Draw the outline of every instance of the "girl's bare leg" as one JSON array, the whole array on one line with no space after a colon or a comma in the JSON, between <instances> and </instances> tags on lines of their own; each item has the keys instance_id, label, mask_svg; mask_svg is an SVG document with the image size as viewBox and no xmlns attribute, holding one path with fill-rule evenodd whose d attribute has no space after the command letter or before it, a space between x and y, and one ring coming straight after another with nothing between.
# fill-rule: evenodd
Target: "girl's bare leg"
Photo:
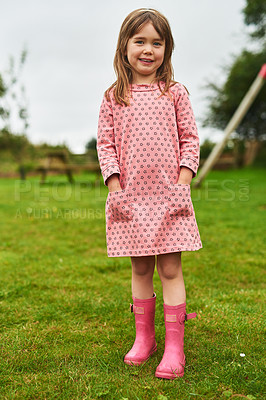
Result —
<instances>
[{"instance_id":1,"label":"girl's bare leg","mask_svg":"<svg viewBox=\"0 0 266 400\"><path fill-rule=\"evenodd\" d=\"M163 295L164 303L171 306L175 306L186 302L186 294L183 276L182 270L181 259L181 252L177 252L175 253L170 253L157 255L157 268L160 279L162 283L163 291Z\"/></svg>"},{"instance_id":2,"label":"girl's bare leg","mask_svg":"<svg viewBox=\"0 0 266 400\"><path fill-rule=\"evenodd\" d=\"M154 290L153 283L153 277L155 265L155 256L144 256L140 257L131 257L132 271L132 295L139 299L147 299L153 297Z\"/></svg>"}]
</instances>

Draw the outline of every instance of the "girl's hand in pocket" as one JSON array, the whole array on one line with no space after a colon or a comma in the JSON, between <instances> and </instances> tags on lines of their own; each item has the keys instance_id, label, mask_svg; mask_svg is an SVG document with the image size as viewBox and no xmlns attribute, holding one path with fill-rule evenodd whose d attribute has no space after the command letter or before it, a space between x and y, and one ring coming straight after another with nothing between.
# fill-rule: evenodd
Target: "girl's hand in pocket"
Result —
<instances>
[{"instance_id":1,"label":"girl's hand in pocket","mask_svg":"<svg viewBox=\"0 0 266 400\"><path fill-rule=\"evenodd\" d=\"M113 174L108 178L107 183L108 186L109 192L120 191L123 189L121 188L118 176L120 176L117 174Z\"/></svg>"},{"instance_id":2,"label":"girl's hand in pocket","mask_svg":"<svg viewBox=\"0 0 266 400\"><path fill-rule=\"evenodd\" d=\"M182 184L186 184L190 185L192 179L193 173L189 168L185 167L181 167L180 172L179 178L177 183Z\"/></svg>"}]
</instances>

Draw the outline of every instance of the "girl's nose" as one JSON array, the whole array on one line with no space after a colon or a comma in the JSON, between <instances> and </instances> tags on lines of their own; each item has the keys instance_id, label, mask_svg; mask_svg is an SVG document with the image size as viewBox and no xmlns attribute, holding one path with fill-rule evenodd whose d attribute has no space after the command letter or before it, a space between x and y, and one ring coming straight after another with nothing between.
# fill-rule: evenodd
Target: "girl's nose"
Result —
<instances>
[{"instance_id":1,"label":"girl's nose","mask_svg":"<svg viewBox=\"0 0 266 400\"><path fill-rule=\"evenodd\" d=\"M146 46L143 52L146 54L151 54L152 52L152 50L150 46Z\"/></svg>"}]
</instances>

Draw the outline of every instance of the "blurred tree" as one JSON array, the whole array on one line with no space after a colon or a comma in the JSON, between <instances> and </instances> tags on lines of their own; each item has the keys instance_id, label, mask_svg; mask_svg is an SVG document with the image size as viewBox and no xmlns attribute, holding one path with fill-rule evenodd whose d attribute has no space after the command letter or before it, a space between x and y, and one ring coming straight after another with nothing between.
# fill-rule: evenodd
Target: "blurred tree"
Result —
<instances>
[{"instance_id":1,"label":"blurred tree","mask_svg":"<svg viewBox=\"0 0 266 400\"><path fill-rule=\"evenodd\" d=\"M255 41L260 50L256 51L243 50L241 54L237 56L233 59L232 65L227 67L228 75L225 83L220 86L213 82L209 82L206 87L210 94L208 97L209 103L209 109L203 122L203 126L212 126L220 129L224 129L260 70L266 59L266 51L265 38L262 34L265 30L266 8L266 4L265 0L246 0L246 6L243 11L246 24L255 26L249 34L254 44ZM240 139L265 139L266 127L266 84L262 89L236 131Z\"/></svg>"},{"instance_id":2,"label":"blurred tree","mask_svg":"<svg viewBox=\"0 0 266 400\"><path fill-rule=\"evenodd\" d=\"M2 121L2 126L0 126L0 143L5 147L9 144L9 150L11 150L19 165L19 171L23 180L25 177L25 170L23 165L26 149L30 144L26 136L27 130L29 126L28 117L27 104L24 85L21 82L22 71L27 57L27 50L24 48L17 63L12 55L9 60L9 69L5 74L0 76L0 118Z\"/></svg>"},{"instance_id":3,"label":"blurred tree","mask_svg":"<svg viewBox=\"0 0 266 400\"><path fill-rule=\"evenodd\" d=\"M2 76L0 74L0 97L3 97L5 93L6 89L5 91L5 88Z\"/></svg>"},{"instance_id":4,"label":"blurred tree","mask_svg":"<svg viewBox=\"0 0 266 400\"><path fill-rule=\"evenodd\" d=\"M6 92L6 87L5 87L3 79L1 73L0 75L0 98L3 98ZM0 117L3 119L5 116L6 111L0 101Z\"/></svg>"},{"instance_id":5,"label":"blurred tree","mask_svg":"<svg viewBox=\"0 0 266 400\"><path fill-rule=\"evenodd\" d=\"M246 5L242 12L243 12L244 16L244 21L246 25L251 26L252 26L254 30L250 34L251 37L256 38L263 39L265 42L266 34L266 1L264 0L246 0Z\"/></svg>"},{"instance_id":6,"label":"blurred tree","mask_svg":"<svg viewBox=\"0 0 266 400\"><path fill-rule=\"evenodd\" d=\"M213 92L209 98L209 110L202 126L212 126L220 129L224 129L257 75L266 59L266 54L264 50L260 53L255 53L244 50L235 60L229 72L226 82L220 87L213 83L209 83L208 88ZM259 138L263 139L266 133L266 85L264 85L236 131L240 139L250 139Z\"/></svg>"},{"instance_id":7,"label":"blurred tree","mask_svg":"<svg viewBox=\"0 0 266 400\"><path fill-rule=\"evenodd\" d=\"M2 120L2 126L0 129L4 129L14 134L25 134L29 126L28 118L27 103L24 84L20 82L23 69L27 56L27 50L23 48L18 62L16 62L13 56L10 57L9 62L9 68L5 75L2 74L0 80L0 116Z\"/></svg>"},{"instance_id":8,"label":"blurred tree","mask_svg":"<svg viewBox=\"0 0 266 400\"><path fill-rule=\"evenodd\" d=\"M97 151L97 140L96 138L92 138L86 145L86 152L89 159L93 161L97 161L98 160Z\"/></svg>"},{"instance_id":9,"label":"blurred tree","mask_svg":"<svg viewBox=\"0 0 266 400\"><path fill-rule=\"evenodd\" d=\"M205 139L203 143L201 144L200 149L200 159L203 160L207 159L212 150L215 145L215 143L208 139Z\"/></svg>"},{"instance_id":10,"label":"blurred tree","mask_svg":"<svg viewBox=\"0 0 266 400\"><path fill-rule=\"evenodd\" d=\"M86 145L86 147L85 145L87 151L90 150L96 150L97 140L96 138L92 138Z\"/></svg>"}]
</instances>

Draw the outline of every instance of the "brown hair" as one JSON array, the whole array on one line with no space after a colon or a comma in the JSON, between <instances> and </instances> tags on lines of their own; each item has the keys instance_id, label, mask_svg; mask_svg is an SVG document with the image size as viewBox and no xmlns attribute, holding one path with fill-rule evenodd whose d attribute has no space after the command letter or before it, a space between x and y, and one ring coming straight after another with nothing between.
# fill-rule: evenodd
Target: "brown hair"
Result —
<instances>
[{"instance_id":1,"label":"brown hair","mask_svg":"<svg viewBox=\"0 0 266 400\"><path fill-rule=\"evenodd\" d=\"M174 42L170 26L166 18L161 13L154 9L146 8L141 8L131 12L125 19L122 24L119 35L113 64L117 79L105 92L107 99L110 99L110 90L114 87L114 95L116 102L122 105L130 105L128 93L129 85L132 81L132 76L133 78L131 67L127 59L126 52L128 41L135 34L147 23L150 22L153 24L154 28L165 42L165 51L163 63L158 69L156 73L156 80L162 93L162 95L168 92L170 86L173 81L173 70L171 58L174 47ZM165 84L163 89L159 86L159 81L163 81Z\"/></svg>"}]
</instances>

